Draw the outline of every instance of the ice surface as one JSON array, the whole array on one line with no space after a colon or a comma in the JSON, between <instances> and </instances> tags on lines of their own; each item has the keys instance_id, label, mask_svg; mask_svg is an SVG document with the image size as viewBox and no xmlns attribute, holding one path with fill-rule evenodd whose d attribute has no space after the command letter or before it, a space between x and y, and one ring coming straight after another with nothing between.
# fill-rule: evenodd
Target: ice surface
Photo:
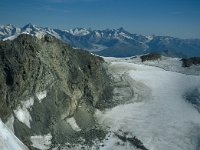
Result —
<instances>
[{"instance_id":1,"label":"ice surface","mask_svg":"<svg viewBox=\"0 0 200 150\"><path fill-rule=\"evenodd\" d=\"M111 65L114 64L120 66L122 70L118 69L117 71L126 72L134 80L136 84L144 84L151 89L151 96L147 97L144 97L143 101L135 102L130 104L120 105L110 110L103 112L97 111L96 115L100 123L110 127L111 131L117 131L120 129L124 131L132 134L142 141L144 143L145 147L151 150L193 150L198 149L198 145L200 136L200 115L197 110L193 108L190 104L186 102L183 96L187 91L191 89L200 87L200 76L191 75L187 75L175 72L170 71L166 71L158 67L146 66L142 64L136 64L124 62L116 62L115 59L110 59ZM105 147L100 149L111 149L115 147L116 139L112 137L105 143ZM134 94L141 95L140 91L145 92L140 89ZM127 147L123 147L120 149L132 149ZM137 85L132 86L137 87Z\"/></svg>"}]
</instances>

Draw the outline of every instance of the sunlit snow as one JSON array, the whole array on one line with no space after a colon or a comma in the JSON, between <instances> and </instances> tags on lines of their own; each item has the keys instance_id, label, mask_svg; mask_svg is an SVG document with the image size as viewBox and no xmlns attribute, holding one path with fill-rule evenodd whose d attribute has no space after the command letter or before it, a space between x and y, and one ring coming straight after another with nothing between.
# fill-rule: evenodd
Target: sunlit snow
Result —
<instances>
[{"instance_id":1,"label":"sunlit snow","mask_svg":"<svg viewBox=\"0 0 200 150\"><path fill-rule=\"evenodd\" d=\"M150 96L143 99L143 101L135 102L133 97L133 103L129 104L120 105L110 110L103 112L97 111L96 115L98 116L100 123L105 125L109 127L111 131L116 131L120 129L126 132L129 132L141 140L148 149L153 150L193 150L197 149L199 143L200 133L200 115L196 109L190 104L185 101L184 96L185 92L191 89L200 87L200 76L187 75L174 72L166 71L160 68L131 63L121 62L113 62L111 63L117 66L120 66L121 70L118 68L121 71L128 74L134 80L136 85L132 85L137 88L137 84L142 84L148 87L151 91ZM114 141L117 141L112 137L107 141L105 143L105 147L101 149L111 149L116 146ZM140 91L144 92L145 89L138 89L136 95L141 95ZM130 149L127 147L122 147L121 150Z\"/></svg>"}]
</instances>

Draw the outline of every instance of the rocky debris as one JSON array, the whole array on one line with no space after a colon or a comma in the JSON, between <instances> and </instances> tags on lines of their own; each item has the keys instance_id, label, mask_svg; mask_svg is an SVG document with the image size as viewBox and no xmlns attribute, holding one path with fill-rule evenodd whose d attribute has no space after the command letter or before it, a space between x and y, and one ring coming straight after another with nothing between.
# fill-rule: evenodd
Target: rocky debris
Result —
<instances>
[{"instance_id":1,"label":"rocky debris","mask_svg":"<svg viewBox=\"0 0 200 150\"><path fill-rule=\"evenodd\" d=\"M29 35L21 34L15 40L0 41L0 117L5 123L13 114L14 118L14 124L13 124L15 135L31 149L35 149L30 139L31 136L41 136L50 134L52 137L51 142L51 147L54 145L61 145L67 142L77 143L77 131L74 131L70 124L67 121L68 118L73 117L80 128L82 134L87 135L87 131L91 131L92 128L95 128L95 120L93 116L95 108L102 102L112 98L112 93L111 78L107 73L103 58L92 55L88 52L78 49L74 49L70 46L55 38L47 35L40 39ZM32 105L25 110L30 112L30 126L28 126L22 121L24 116L23 111L19 111L18 116L14 113L17 108L24 108L23 103L32 97L33 99Z\"/></svg>"},{"instance_id":2,"label":"rocky debris","mask_svg":"<svg viewBox=\"0 0 200 150\"><path fill-rule=\"evenodd\" d=\"M142 62L150 60L156 60L161 59L161 55L157 53L150 53L146 55L144 55L140 57Z\"/></svg>"},{"instance_id":3,"label":"rocky debris","mask_svg":"<svg viewBox=\"0 0 200 150\"><path fill-rule=\"evenodd\" d=\"M129 133L125 132L124 132L120 130L119 132L115 132L115 136L119 138L122 142L128 142L138 149L143 150L148 150L138 138L134 136L129 135ZM115 144L119 144L121 143L117 143Z\"/></svg>"},{"instance_id":4,"label":"rocky debris","mask_svg":"<svg viewBox=\"0 0 200 150\"><path fill-rule=\"evenodd\" d=\"M130 77L126 72L129 68L124 67L123 70L122 70L120 66L116 66L116 65L111 63L109 64L108 62L108 73L110 74L111 80L112 81L111 84L113 88L113 94L112 99L106 100L107 101L102 101L99 103L97 108L102 111L103 110L115 107L116 106L121 104L125 104L133 102L132 99L135 95L134 89L133 85L135 85Z\"/></svg>"},{"instance_id":5,"label":"rocky debris","mask_svg":"<svg viewBox=\"0 0 200 150\"><path fill-rule=\"evenodd\" d=\"M182 66L185 67L189 67L193 65L200 65L200 57L192 57L187 59L183 59L181 60L182 62Z\"/></svg>"},{"instance_id":6,"label":"rocky debris","mask_svg":"<svg viewBox=\"0 0 200 150\"><path fill-rule=\"evenodd\" d=\"M101 102L100 110L105 109L113 108L114 107L122 104L126 104L138 102L142 101L144 99L148 99L148 96L149 98L151 94L151 90L145 85L132 79L128 73L129 71L135 69L132 67L127 65L122 62L121 64L119 63L115 63L115 61L117 62L119 61L120 62L121 60L117 58L114 58L116 60L108 60L113 58L105 58L106 62L108 62L108 72L111 76L112 80L113 93L113 97L107 101L103 102ZM122 59L122 61L126 61L132 63L130 60ZM145 89L145 93L144 91L143 89Z\"/></svg>"}]
</instances>

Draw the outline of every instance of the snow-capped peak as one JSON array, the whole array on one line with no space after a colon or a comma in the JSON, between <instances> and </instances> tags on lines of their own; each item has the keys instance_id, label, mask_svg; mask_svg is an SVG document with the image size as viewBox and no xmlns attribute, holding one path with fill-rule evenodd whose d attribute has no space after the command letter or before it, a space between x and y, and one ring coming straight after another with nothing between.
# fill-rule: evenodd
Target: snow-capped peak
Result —
<instances>
[{"instance_id":1,"label":"snow-capped peak","mask_svg":"<svg viewBox=\"0 0 200 150\"><path fill-rule=\"evenodd\" d=\"M8 28L6 29L11 28L9 29L13 28L17 28L13 25L11 24L7 24L5 25L1 25L0 28Z\"/></svg>"},{"instance_id":2,"label":"snow-capped peak","mask_svg":"<svg viewBox=\"0 0 200 150\"><path fill-rule=\"evenodd\" d=\"M6 24L8 25L1 25L0 28L0 39L2 39L15 35L20 33L21 31L21 29L20 28L16 28L15 26L11 24Z\"/></svg>"},{"instance_id":3,"label":"snow-capped peak","mask_svg":"<svg viewBox=\"0 0 200 150\"><path fill-rule=\"evenodd\" d=\"M33 24L30 23L26 24L23 28L23 29L30 28L35 28L37 26L35 25L31 25Z\"/></svg>"},{"instance_id":4,"label":"snow-capped peak","mask_svg":"<svg viewBox=\"0 0 200 150\"><path fill-rule=\"evenodd\" d=\"M30 23L26 25L22 28L22 32L29 32L34 31L38 31L40 29L35 25L33 25Z\"/></svg>"},{"instance_id":5,"label":"snow-capped peak","mask_svg":"<svg viewBox=\"0 0 200 150\"><path fill-rule=\"evenodd\" d=\"M69 33L76 36L84 36L89 34L90 32L88 29L84 28L74 28L76 29L71 29L67 31Z\"/></svg>"},{"instance_id":6,"label":"snow-capped peak","mask_svg":"<svg viewBox=\"0 0 200 150\"><path fill-rule=\"evenodd\" d=\"M127 34L123 32L120 32L119 35L127 39L134 39L132 37Z\"/></svg>"},{"instance_id":7,"label":"snow-capped peak","mask_svg":"<svg viewBox=\"0 0 200 150\"><path fill-rule=\"evenodd\" d=\"M145 36L149 41L153 40L153 36L152 35L149 35Z\"/></svg>"},{"instance_id":8,"label":"snow-capped peak","mask_svg":"<svg viewBox=\"0 0 200 150\"><path fill-rule=\"evenodd\" d=\"M117 29L118 32L127 32L123 27L119 27L121 28Z\"/></svg>"}]
</instances>

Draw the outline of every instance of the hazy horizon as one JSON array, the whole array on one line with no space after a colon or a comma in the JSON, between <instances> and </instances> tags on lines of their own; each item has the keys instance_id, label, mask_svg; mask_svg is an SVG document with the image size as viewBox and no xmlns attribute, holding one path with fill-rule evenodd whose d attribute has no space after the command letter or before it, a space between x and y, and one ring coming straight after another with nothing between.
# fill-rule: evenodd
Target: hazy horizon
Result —
<instances>
[{"instance_id":1,"label":"hazy horizon","mask_svg":"<svg viewBox=\"0 0 200 150\"><path fill-rule=\"evenodd\" d=\"M169 36L185 39L186 38L200 38L200 1L198 0L123 0L125 1L119 0L25 0L18 1L12 0L7 0L5 1L0 1L0 7L1 11L0 16L0 24L12 24L18 27L22 27L29 22L38 26L62 29L69 29L79 27L83 28L100 29L100 30L107 29L116 29L122 27L129 32L139 34L146 35Z\"/></svg>"}]
</instances>

